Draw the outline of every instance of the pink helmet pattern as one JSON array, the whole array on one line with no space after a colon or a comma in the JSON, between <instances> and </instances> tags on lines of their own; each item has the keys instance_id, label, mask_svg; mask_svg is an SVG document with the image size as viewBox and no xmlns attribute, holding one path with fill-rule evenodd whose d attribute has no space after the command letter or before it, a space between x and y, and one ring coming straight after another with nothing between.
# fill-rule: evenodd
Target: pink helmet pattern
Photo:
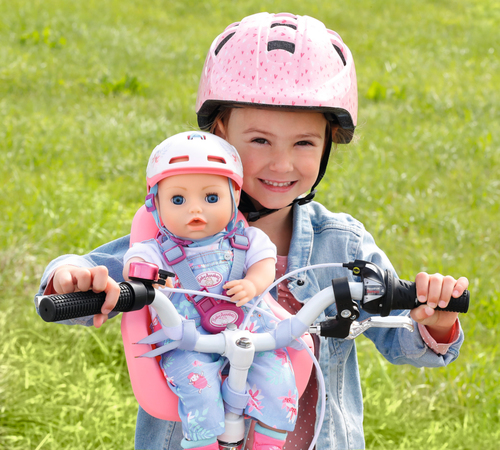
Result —
<instances>
[{"instance_id":1,"label":"pink helmet pattern","mask_svg":"<svg viewBox=\"0 0 500 450\"><path fill-rule=\"evenodd\" d=\"M240 22L228 26L225 31L213 41L205 62L199 87L196 107L200 129L207 129L213 121L220 105L243 104L298 108L322 112L343 129L354 130L357 122L357 88L355 68L351 52L336 32L327 29L323 23L309 16L298 16L287 13L274 14L260 13L245 18Z\"/></svg>"}]
</instances>

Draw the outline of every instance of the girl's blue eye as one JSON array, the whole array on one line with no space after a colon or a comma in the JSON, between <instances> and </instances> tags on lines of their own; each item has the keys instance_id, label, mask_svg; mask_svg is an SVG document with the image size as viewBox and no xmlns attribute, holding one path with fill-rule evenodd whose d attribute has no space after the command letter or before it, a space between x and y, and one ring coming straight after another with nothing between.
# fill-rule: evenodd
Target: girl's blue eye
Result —
<instances>
[{"instance_id":1,"label":"girl's blue eye","mask_svg":"<svg viewBox=\"0 0 500 450\"><path fill-rule=\"evenodd\" d=\"M171 200L174 205L181 205L185 202L185 198L183 196L179 195L174 195Z\"/></svg>"},{"instance_id":2,"label":"girl's blue eye","mask_svg":"<svg viewBox=\"0 0 500 450\"><path fill-rule=\"evenodd\" d=\"M208 194L205 199L207 203L214 203L218 202L219 198L220 197L216 194Z\"/></svg>"}]
</instances>

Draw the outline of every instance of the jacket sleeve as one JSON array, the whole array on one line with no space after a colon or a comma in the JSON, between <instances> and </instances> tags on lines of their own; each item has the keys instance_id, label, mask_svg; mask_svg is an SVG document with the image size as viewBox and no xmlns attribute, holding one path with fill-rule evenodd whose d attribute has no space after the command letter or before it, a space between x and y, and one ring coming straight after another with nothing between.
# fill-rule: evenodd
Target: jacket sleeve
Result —
<instances>
[{"instance_id":1,"label":"jacket sleeve","mask_svg":"<svg viewBox=\"0 0 500 450\"><path fill-rule=\"evenodd\" d=\"M129 247L130 237L126 236L105 244L97 248L86 255L83 256L71 254L61 256L49 263L44 272L40 284L39 289L36 295L42 295L45 291L55 269L63 265L74 265L80 267L90 268L102 265L106 266L109 272L109 276L117 282L123 281L122 270L123 272L123 258ZM75 324L90 326L92 325L93 317L89 316L86 317L62 321L57 323L74 325ZM115 316L119 313L111 312L109 315L110 318ZM35 298L35 306L38 305Z\"/></svg>"},{"instance_id":2,"label":"jacket sleeve","mask_svg":"<svg viewBox=\"0 0 500 450\"><path fill-rule=\"evenodd\" d=\"M463 331L460 326L458 337L449 347L445 354L438 354L428 347L420 334L418 324L413 320L414 332L400 328L395 329L379 328L368 329L364 334L371 340L382 355L390 362L394 364L410 364L417 367L440 367L445 366L453 361L458 357L460 348L464 339ZM364 231L357 252L357 258L375 263L383 269L391 270L395 274L394 268L385 254L375 243L373 238L368 232ZM390 315L409 315L409 310L392 311ZM369 315L365 312L361 312L360 321Z\"/></svg>"}]
</instances>

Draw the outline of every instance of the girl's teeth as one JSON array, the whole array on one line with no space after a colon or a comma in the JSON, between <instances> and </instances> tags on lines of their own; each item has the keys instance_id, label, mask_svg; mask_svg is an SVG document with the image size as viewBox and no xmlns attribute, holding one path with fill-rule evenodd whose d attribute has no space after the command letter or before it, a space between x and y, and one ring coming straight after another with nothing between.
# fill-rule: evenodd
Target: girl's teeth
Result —
<instances>
[{"instance_id":1,"label":"girl's teeth","mask_svg":"<svg viewBox=\"0 0 500 450\"><path fill-rule=\"evenodd\" d=\"M285 182L281 183L268 181L267 180L263 180L264 184L273 186L278 187L282 187L289 186L293 183L291 182Z\"/></svg>"}]
</instances>

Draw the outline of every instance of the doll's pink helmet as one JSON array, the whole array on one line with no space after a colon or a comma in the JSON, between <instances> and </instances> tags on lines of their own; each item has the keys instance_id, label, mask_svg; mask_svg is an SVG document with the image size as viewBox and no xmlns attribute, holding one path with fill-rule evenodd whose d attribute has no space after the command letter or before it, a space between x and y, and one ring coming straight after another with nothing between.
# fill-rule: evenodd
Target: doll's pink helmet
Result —
<instances>
[{"instance_id":1,"label":"doll's pink helmet","mask_svg":"<svg viewBox=\"0 0 500 450\"><path fill-rule=\"evenodd\" d=\"M260 13L245 17L241 22L230 25L213 42L207 56L199 86L196 108L200 129L208 129L222 105L243 104L298 108L326 113L327 119L353 132L357 122L357 88L355 68L351 52L336 32L327 29L323 23L311 17L282 13L278 14Z\"/></svg>"},{"instance_id":2,"label":"doll's pink helmet","mask_svg":"<svg viewBox=\"0 0 500 450\"><path fill-rule=\"evenodd\" d=\"M165 178L173 175L199 173L222 175L232 179L241 189L243 181L243 169L240 157L235 148L225 140L213 134L199 131L192 131L177 134L165 140L154 149L150 157L146 171L148 192L160 181Z\"/></svg>"}]
</instances>

